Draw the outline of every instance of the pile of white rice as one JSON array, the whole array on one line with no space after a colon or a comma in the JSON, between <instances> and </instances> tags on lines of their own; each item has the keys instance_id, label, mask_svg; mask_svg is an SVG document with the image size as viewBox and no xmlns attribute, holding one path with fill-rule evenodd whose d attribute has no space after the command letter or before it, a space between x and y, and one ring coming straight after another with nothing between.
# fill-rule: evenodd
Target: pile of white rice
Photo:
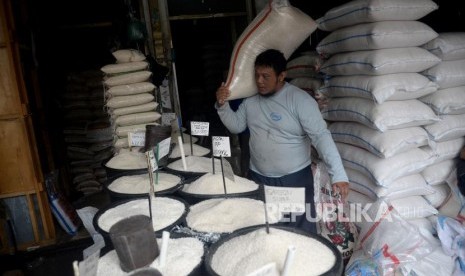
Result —
<instances>
[{"instance_id":1,"label":"pile of white rice","mask_svg":"<svg viewBox=\"0 0 465 276\"><path fill-rule=\"evenodd\" d=\"M153 267L160 271L165 276L180 276L189 275L197 265L199 265L202 260L202 256L204 255L204 247L203 243L195 238L181 238L177 239L170 239L168 243L168 248L164 266L160 268L158 256L150 266ZM98 266L97 275L101 276L105 276L109 275L114 276L122 276L130 274L125 272L120 268L119 261L116 251L112 250L99 259ZM159 250L161 247L161 239L157 239Z\"/></svg>"},{"instance_id":2,"label":"pile of white rice","mask_svg":"<svg viewBox=\"0 0 465 276\"><path fill-rule=\"evenodd\" d=\"M117 193L130 194L141 194L148 193L150 189L150 181L149 174L148 173L144 174L124 176L115 179L108 187L109 190ZM181 178L175 175L167 173L162 173L158 172L158 182L154 186L156 192L164 191L173 188L181 182ZM156 174L154 172L154 179L156 178Z\"/></svg>"},{"instance_id":3,"label":"pile of white rice","mask_svg":"<svg viewBox=\"0 0 465 276\"><path fill-rule=\"evenodd\" d=\"M186 161L187 168L185 171L182 163L182 159L177 160L167 165L167 167L173 170L179 171L192 172L205 173L209 172L213 172L212 165L212 159L207 157L187 156ZM221 173L221 163L219 159L215 158L214 162L215 166L215 172ZM224 160L225 163L229 161Z\"/></svg>"},{"instance_id":4,"label":"pile of white rice","mask_svg":"<svg viewBox=\"0 0 465 276\"><path fill-rule=\"evenodd\" d=\"M137 215L141 215L150 216L149 211L149 205L148 198L138 199L132 200L109 209L102 213L98 219L98 226L104 231L109 233L110 227L122 219ZM153 224L154 232L165 228L177 221L183 214L185 210L185 206L183 202L171 198L163 197L156 197L151 207L153 218Z\"/></svg>"},{"instance_id":5,"label":"pile of white rice","mask_svg":"<svg viewBox=\"0 0 465 276\"><path fill-rule=\"evenodd\" d=\"M186 218L187 226L196 231L212 233L229 233L241 228L257 225L264 224L266 223L265 218L264 203L261 201L248 198L219 198L206 200L191 206L188 214ZM276 211L271 211L269 208L268 213L268 219L269 223L277 223L280 218L280 212Z\"/></svg>"},{"instance_id":6,"label":"pile of white rice","mask_svg":"<svg viewBox=\"0 0 465 276\"><path fill-rule=\"evenodd\" d=\"M146 158L145 153L142 153L135 149L131 151L127 149L121 149L119 153L111 158L105 165L106 167L114 169L126 170L133 169L143 169L148 167Z\"/></svg>"},{"instance_id":7,"label":"pile of white rice","mask_svg":"<svg viewBox=\"0 0 465 276\"><path fill-rule=\"evenodd\" d=\"M201 146L196 144L192 144L192 152L191 149L190 143L183 143L184 156L189 156L191 155L196 156L204 156L210 153L210 149ZM175 145L169 157L172 158L177 158L181 157L181 150L179 144L175 144ZM193 150L193 155L192 153Z\"/></svg>"},{"instance_id":8,"label":"pile of white rice","mask_svg":"<svg viewBox=\"0 0 465 276\"><path fill-rule=\"evenodd\" d=\"M213 173L207 173L199 178L193 182L189 184L185 184L183 188L183 192L194 194L200 194L213 195L224 194L224 190L223 177L221 173L211 174ZM243 177L235 176L234 178L234 182L228 178L224 178L226 185L226 190L228 194L233 193L241 193L253 191L257 190L259 186L254 182Z\"/></svg>"},{"instance_id":9,"label":"pile of white rice","mask_svg":"<svg viewBox=\"0 0 465 276\"><path fill-rule=\"evenodd\" d=\"M265 228L261 228L252 232L234 238L226 242L219 247L213 256L211 266L216 273L223 276L247 275L252 272L270 263L276 263L278 270L282 271L289 245L296 248L291 268L288 275L299 276L305 276L320 275L331 269L335 265L336 257L330 248L317 240L312 238L276 228L270 228L270 232L268 235Z\"/></svg>"}]
</instances>

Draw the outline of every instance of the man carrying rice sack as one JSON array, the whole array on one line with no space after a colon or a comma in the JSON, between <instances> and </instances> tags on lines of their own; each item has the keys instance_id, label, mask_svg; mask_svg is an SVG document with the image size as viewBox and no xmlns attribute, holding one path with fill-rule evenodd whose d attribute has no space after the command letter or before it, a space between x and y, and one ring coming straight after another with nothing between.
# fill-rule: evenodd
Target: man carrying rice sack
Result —
<instances>
[{"instance_id":1,"label":"man carrying rice sack","mask_svg":"<svg viewBox=\"0 0 465 276\"><path fill-rule=\"evenodd\" d=\"M290 225L316 234L316 224L310 219L315 217L313 182L310 149L311 144L316 148L328 168L331 179L333 190L340 193L344 200L349 192L349 183L338 152L319 110L318 106L314 99L303 90L284 81L286 74L286 60L282 52L270 48L258 55L255 61L255 83L259 94L245 99L234 113L226 100L230 94L229 89L224 84L216 91L217 102L215 106L220 118L231 133L240 133L248 127L250 131L250 166L249 177L256 182L270 186L285 187L305 187L305 193L306 213L296 216L292 215Z\"/></svg>"}]
</instances>

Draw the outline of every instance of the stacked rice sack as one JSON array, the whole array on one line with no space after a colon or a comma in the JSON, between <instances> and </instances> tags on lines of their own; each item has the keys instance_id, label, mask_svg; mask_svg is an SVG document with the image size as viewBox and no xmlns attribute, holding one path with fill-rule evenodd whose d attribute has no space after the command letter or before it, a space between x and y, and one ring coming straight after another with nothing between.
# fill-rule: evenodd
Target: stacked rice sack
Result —
<instances>
[{"instance_id":1,"label":"stacked rice sack","mask_svg":"<svg viewBox=\"0 0 465 276\"><path fill-rule=\"evenodd\" d=\"M225 84L231 92L231 94L228 99L231 100L249 97L257 93L254 77L253 65L256 57L262 52L268 49L276 49L281 51L287 59L297 48L317 27L316 22L309 16L300 10L292 6L288 0L275 0L268 3L257 15L240 36L235 45L231 56L228 74Z\"/></svg>"},{"instance_id":2,"label":"stacked rice sack","mask_svg":"<svg viewBox=\"0 0 465 276\"><path fill-rule=\"evenodd\" d=\"M428 26L417 20L437 9L437 5L429 0L387 0L383 1L365 0L355 0L330 10L321 18L317 20L320 29L332 32L315 47L318 53L328 58L321 65L320 72L325 74L325 85L318 91L330 98L327 106L322 111L323 117L330 122L329 128L338 148L351 185L349 202L364 205L386 199L403 220L433 234L434 230L430 220L439 212L425 197L445 193L428 184L422 172L430 166L457 156L464 143L463 138L454 140L445 146L431 140L425 128L439 122L439 118L432 107L423 101L440 89L440 84L429 79L421 73L440 65L441 59L421 46L439 37L437 33ZM394 246L387 239L386 246Z\"/></svg>"},{"instance_id":3,"label":"stacked rice sack","mask_svg":"<svg viewBox=\"0 0 465 276\"><path fill-rule=\"evenodd\" d=\"M437 38L423 45L423 48L440 58L441 62L435 66L423 72L423 74L439 86L439 90L427 96L420 98L421 101L431 107L439 117L440 121L424 127L429 135L431 140L435 141L437 146L434 152L436 155L436 159L433 165L425 169L422 173L427 182L437 193L425 197L432 205L439 209L440 213L452 217L465 216L465 211L452 193L451 188L451 181L447 181L449 176L454 172L460 151L464 145L465 127L465 33L461 32L441 33ZM459 213L462 208L462 214Z\"/></svg>"},{"instance_id":4,"label":"stacked rice sack","mask_svg":"<svg viewBox=\"0 0 465 276\"><path fill-rule=\"evenodd\" d=\"M112 53L116 60L116 64L109 64L100 69L106 74L104 82L106 89L106 106L112 122L114 130L114 146L117 152L120 148L129 148L127 136L129 132L145 132L146 124L158 124L157 122L161 116L156 110L158 104L155 100L154 91L157 87L150 82L152 73L149 69L149 65L144 54L136 50L128 49L116 51Z\"/></svg>"},{"instance_id":5,"label":"stacked rice sack","mask_svg":"<svg viewBox=\"0 0 465 276\"><path fill-rule=\"evenodd\" d=\"M112 135L111 128L108 116L103 110L103 102L104 95L101 83L102 73L96 70L83 71L70 73L67 77L67 84L65 92L62 95L61 102L63 110L63 132L66 145L66 153L68 160L69 175L71 176L71 186L74 192L80 192L86 195L98 192L102 190L102 184L106 182L107 176L102 164L104 160L108 159L112 154L111 148L112 144Z\"/></svg>"},{"instance_id":6,"label":"stacked rice sack","mask_svg":"<svg viewBox=\"0 0 465 276\"><path fill-rule=\"evenodd\" d=\"M309 94L316 99L321 99L322 95L317 91L322 87L323 83L323 75L319 74L319 70L323 61L322 57L315 51L310 51L301 53L301 55L292 59L288 61L286 68L287 73L286 78L292 79L289 82L305 91Z\"/></svg>"}]
</instances>

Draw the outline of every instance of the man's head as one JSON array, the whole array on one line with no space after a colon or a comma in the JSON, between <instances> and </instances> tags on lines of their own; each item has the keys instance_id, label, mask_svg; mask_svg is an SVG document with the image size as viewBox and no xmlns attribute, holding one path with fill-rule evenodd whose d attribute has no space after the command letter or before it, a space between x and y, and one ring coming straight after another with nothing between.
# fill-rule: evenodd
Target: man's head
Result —
<instances>
[{"instance_id":1,"label":"man's head","mask_svg":"<svg viewBox=\"0 0 465 276\"><path fill-rule=\"evenodd\" d=\"M265 51L258 55L255 61L255 79L259 95L266 96L266 97L271 96L281 89L284 84L284 80L286 75L286 64L287 62L282 52L274 49L270 49Z\"/></svg>"}]
</instances>

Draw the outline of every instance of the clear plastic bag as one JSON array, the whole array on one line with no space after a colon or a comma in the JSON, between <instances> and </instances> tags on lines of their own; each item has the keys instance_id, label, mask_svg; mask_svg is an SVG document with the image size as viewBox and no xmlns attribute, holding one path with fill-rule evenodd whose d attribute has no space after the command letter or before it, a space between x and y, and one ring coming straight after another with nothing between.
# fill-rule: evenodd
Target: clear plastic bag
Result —
<instances>
[{"instance_id":1,"label":"clear plastic bag","mask_svg":"<svg viewBox=\"0 0 465 276\"><path fill-rule=\"evenodd\" d=\"M365 254L369 256L377 263L382 275L395 275L399 273L406 275L410 272L407 265L419 261L432 252L437 246L437 242L431 234L426 231L422 231L403 219L388 202L381 199L370 206L368 213L371 220L364 223L360 231L359 238L356 249L362 249Z\"/></svg>"}]
</instances>

